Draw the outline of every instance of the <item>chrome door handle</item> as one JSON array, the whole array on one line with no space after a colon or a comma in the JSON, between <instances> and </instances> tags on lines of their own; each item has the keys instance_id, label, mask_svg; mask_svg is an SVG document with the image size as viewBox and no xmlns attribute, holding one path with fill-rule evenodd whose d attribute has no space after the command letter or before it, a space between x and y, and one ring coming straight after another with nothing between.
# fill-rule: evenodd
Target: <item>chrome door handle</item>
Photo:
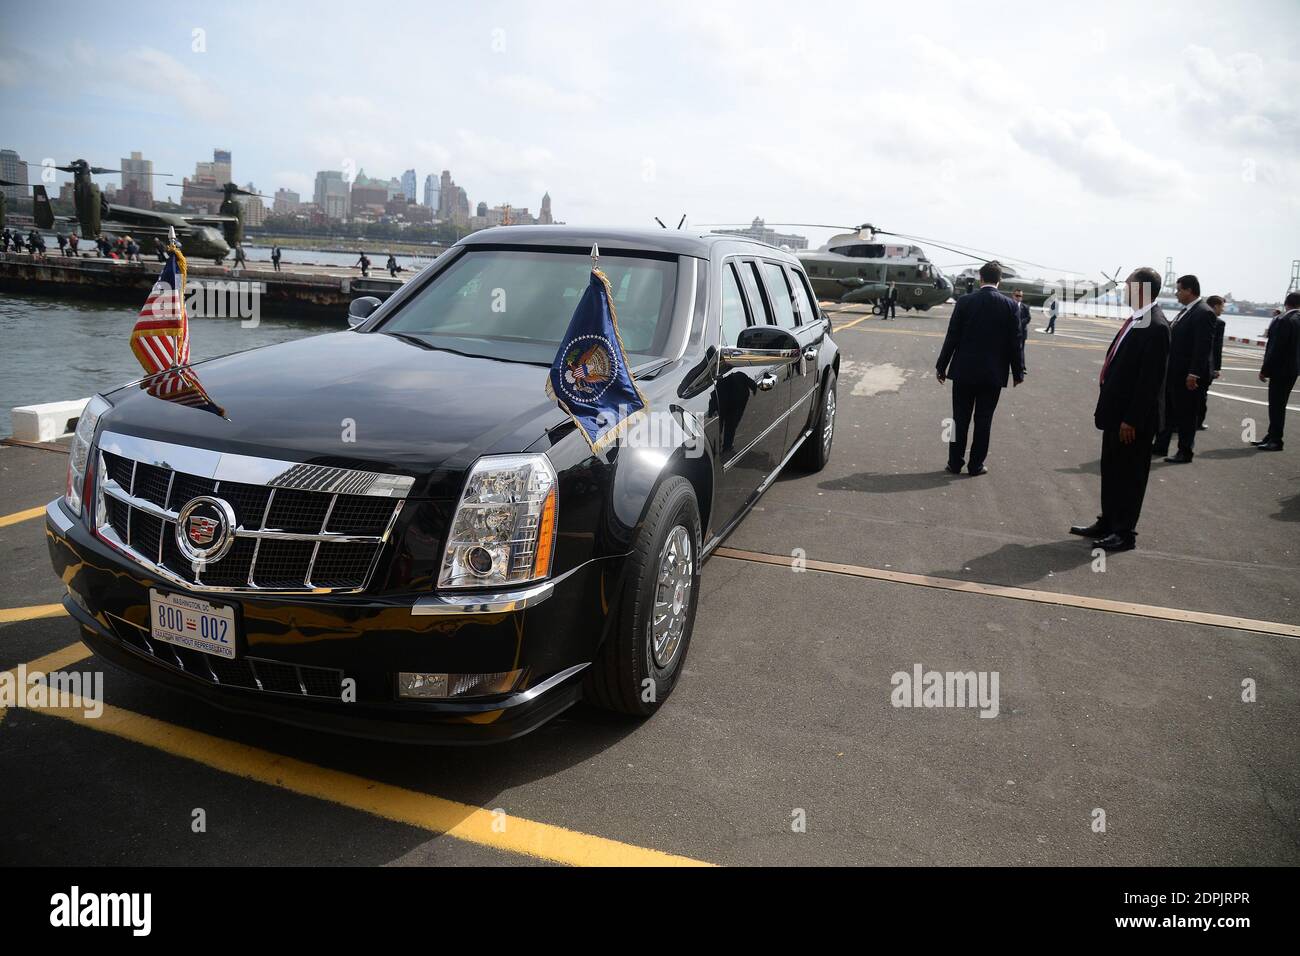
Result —
<instances>
[{"instance_id":1,"label":"chrome door handle","mask_svg":"<svg viewBox=\"0 0 1300 956\"><path fill-rule=\"evenodd\" d=\"M761 377L758 382L758 389L766 391L771 390L777 384L777 378L775 374L768 372Z\"/></svg>"},{"instance_id":2,"label":"chrome door handle","mask_svg":"<svg viewBox=\"0 0 1300 956\"><path fill-rule=\"evenodd\" d=\"M803 351L803 357L805 360L812 361L816 359L819 351L817 347L809 345Z\"/></svg>"}]
</instances>

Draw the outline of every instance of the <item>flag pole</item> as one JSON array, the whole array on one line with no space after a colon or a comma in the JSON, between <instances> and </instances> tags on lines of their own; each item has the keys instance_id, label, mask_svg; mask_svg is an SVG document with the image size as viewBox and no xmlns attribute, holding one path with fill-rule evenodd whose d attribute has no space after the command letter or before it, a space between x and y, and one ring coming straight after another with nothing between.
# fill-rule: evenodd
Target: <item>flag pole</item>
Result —
<instances>
[{"instance_id":1,"label":"flag pole","mask_svg":"<svg viewBox=\"0 0 1300 956\"><path fill-rule=\"evenodd\" d=\"M592 271L597 271L598 267L599 251L597 243L593 243L591 251Z\"/></svg>"}]
</instances>

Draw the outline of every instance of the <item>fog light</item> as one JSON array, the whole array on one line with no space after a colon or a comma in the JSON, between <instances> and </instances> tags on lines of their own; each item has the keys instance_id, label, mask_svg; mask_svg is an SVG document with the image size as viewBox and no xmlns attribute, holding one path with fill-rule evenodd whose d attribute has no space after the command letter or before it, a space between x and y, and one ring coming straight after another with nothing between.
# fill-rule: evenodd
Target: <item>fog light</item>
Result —
<instances>
[{"instance_id":1,"label":"fog light","mask_svg":"<svg viewBox=\"0 0 1300 956\"><path fill-rule=\"evenodd\" d=\"M403 672L398 673L398 697L418 699L441 699L474 697L508 693L517 687L524 672L520 669L506 672L471 674L423 673Z\"/></svg>"}]
</instances>

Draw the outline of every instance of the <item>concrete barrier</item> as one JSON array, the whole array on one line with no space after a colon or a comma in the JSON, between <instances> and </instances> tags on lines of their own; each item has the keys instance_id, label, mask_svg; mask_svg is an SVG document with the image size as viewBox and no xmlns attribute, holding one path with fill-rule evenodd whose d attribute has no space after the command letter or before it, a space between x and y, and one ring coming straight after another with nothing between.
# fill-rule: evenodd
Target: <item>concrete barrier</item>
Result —
<instances>
[{"instance_id":1,"label":"concrete barrier","mask_svg":"<svg viewBox=\"0 0 1300 956\"><path fill-rule=\"evenodd\" d=\"M16 407L11 410L13 438L28 442L49 442L66 435L75 429L77 421L90 398Z\"/></svg>"}]
</instances>

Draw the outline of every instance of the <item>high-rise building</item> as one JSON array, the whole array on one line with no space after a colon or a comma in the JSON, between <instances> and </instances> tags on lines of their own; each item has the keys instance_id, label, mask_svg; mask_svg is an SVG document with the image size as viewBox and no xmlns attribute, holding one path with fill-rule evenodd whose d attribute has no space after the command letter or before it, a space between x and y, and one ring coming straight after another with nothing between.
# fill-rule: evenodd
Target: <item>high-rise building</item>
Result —
<instances>
[{"instance_id":1,"label":"high-rise building","mask_svg":"<svg viewBox=\"0 0 1300 956\"><path fill-rule=\"evenodd\" d=\"M423 204L436 212L439 207L439 187L438 180L432 173L426 176L424 184Z\"/></svg>"},{"instance_id":2,"label":"high-rise building","mask_svg":"<svg viewBox=\"0 0 1300 956\"><path fill-rule=\"evenodd\" d=\"M0 152L0 178L19 183L28 182L26 165L15 150L3 148ZM9 201L28 197L27 191L21 186L5 186L2 191Z\"/></svg>"},{"instance_id":3,"label":"high-rise building","mask_svg":"<svg viewBox=\"0 0 1300 956\"><path fill-rule=\"evenodd\" d=\"M402 191L408 201L413 202L417 201L417 179L415 169L409 169L403 173L401 180Z\"/></svg>"},{"instance_id":4,"label":"high-rise building","mask_svg":"<svg viewBox=\"0 0 1300 956\"><path fill-rule=\"evenodd\" d=\"M439 193L438 218L462 226L467 225L470 217L470 204L465 190L454 183L448 170L443 170L441 175Z\"/></svg>"},{"instance_id":5,"label":"high-rise building","mask_svg":"<svg viewBox=\"0 0 1300 956\"><path fill-rule=\"evenodd\" d=\"M254 195L250 196L236 196L243 209L243 221L246 226L259 226L264 223L267 215L267 208L259 196ZM251 193L257 193L256 187L250 181L244 188Z\"/></svg>"},{"instance_id":6,"label":"high-rise building","mask_svg":"<svg viewBox=\"0 0 1300 956\"><path fill-rule=\"evenodd\" d=\"M132 151L130 157L121 159L121 172L120 176L121 188L119 196L123 204L132 207L147 209L153 209L153 184L152 180L153 166L152 161L143 159L141 153Z\"/></svg>"},{"instance_id":7,"label":"high-rise building","mask_svg":"<svg viewBox=\"0 0 1300 956\"><path fill-rule=\"evenodd\" d=\"M349 188L341 171L317 171L313 201L323 215L330 220L341 221L347 217L349 198Z\"/></svg>"},{"instance_id":8,"label":"high-rise building","mask_svg":"<svg viewBox=\"0 0 1300 956\"><path fill-rule=\"evenodd\" d=\"M273 212L278 215L292 214L298 212L301 204L299 193L281 187L276 191L273 201Z\"/></svg>"},{"instance_id":9,"label":"high-rise building","mask_svg":"<svg viewBox=\"0 0 1300 956\"><path fill-rule=\"evenodd\" d=\"M196 209L203 209L210 213L217 213L224 198L219 189L227 183L232 182L231 151L222 149L214 149L212 162L196 162L194 178L182 179L181 202L183 206Z\"/></svg>"},{"instance_id":10,"label":"high-rise building","mask_svg":"<svg viewBox=\"0 0 1300 956\"><path fill-rule=\"evenodd\" d=\"M554 220L552 215L551 198L548 191L542 197L540 213L537 219L538 224L553 224Z\"/></svg>"}]
</instances>

